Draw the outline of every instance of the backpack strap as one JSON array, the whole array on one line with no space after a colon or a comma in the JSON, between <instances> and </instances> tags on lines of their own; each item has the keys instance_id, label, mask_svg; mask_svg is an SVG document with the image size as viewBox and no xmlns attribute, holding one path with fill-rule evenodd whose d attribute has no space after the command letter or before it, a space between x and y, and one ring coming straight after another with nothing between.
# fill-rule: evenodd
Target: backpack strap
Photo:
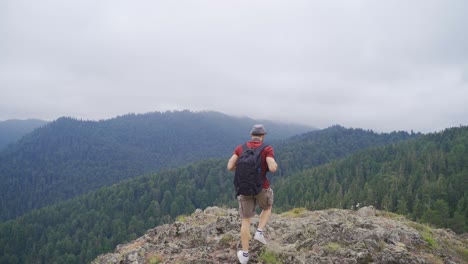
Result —
<instances>
[{"instance_id":1,"label":"backpack strap","mask_svg":"<svg viewBox=\"0 0 468 264\"><path fill-rule=\"evenodd\" d=\"M262 145L261 145L257 148L250 148L247 146L247 142L245 143L241 146L243 152L246 149L258 150L257 149L261 152L267 147L269 146L269 145L262 143Z\"/></svg>"},{"instance_id":2,"label":"backpack strap","mask_svg":"<svg viewBox=\"0 0 468 264\"><path fill-rule=\"evenodd\" d=\"M258 148L260 154L264 149L268 147L270 145L264 144L261 145L261 146L254 150L257 150Z\"/></svg>"},{"instance_id":3,"label":"backpack strap","mask_svg":"<svg viewBox=\"0 0 468 264\"><path fill-rule=\"evenodd\" d=\"M247 142L243 144L242 147L242 151L247 150L245 149L249 149L247 145Z\"/></svg>"}]
</instances>

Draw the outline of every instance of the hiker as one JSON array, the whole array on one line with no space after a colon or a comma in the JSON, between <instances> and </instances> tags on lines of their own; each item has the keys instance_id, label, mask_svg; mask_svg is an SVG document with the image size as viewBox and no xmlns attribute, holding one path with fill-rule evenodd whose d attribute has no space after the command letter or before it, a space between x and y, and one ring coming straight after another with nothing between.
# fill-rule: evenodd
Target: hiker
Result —
<instances>
[{"instance_id":1,"label":"hiker","mask_svg":"<svg viewBox=\"0 0 468 264\"><path fill-rule=\"evenodd\" d=\"M261 148L265 148L260 152L261 172L261 176L264 182L260 182L261 186L259 189L259 193L255 195L248 195L238 194L237 198L239 203L239 211L241 219L241 228L240 232L241 238L242 250L238 251L237 254L239 261L244 264L248 262L249 258L248 249L249 251L250 228L251 219L255 214L257 203L262 210L259 219L257 230L255 234L254 239L264 244L267 244L263 234L264 228L270 218L274 195L273 196L273 191L270 187L270 183L265 175L269 171L273 173L277 171L278 166L274 158L274 151L272 147L264 145L263 143L266 133L264 126L259 124L253 126L251 133L251 141L247 142L236 147L232 156L228 161L227 168L230 171L236 171L236 167L245 147L254 149Z\"/></svg>"}]
</instances>

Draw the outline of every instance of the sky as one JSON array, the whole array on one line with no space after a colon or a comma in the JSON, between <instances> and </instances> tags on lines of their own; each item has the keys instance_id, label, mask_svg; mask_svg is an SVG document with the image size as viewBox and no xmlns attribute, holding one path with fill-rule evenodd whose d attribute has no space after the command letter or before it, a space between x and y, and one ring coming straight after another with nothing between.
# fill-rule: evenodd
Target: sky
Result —
<instances>
[{"instance_id":1,"label":"sky","mask_svg":"<svg viewBox=\"0 0 468 264\"><path fill-rule=\"evenodd\" d=\"M368 0L283 0L175 0L137 0L133 1L111 0L1 0L0 5L0 120L37 118L51 121L63 116L92 120L101 120L127 114L178 110L217 111L230 115L301 124L322 128L338 124L346 127L370 129L382 132L400 131L435 132L451 127L468 124L468 0L394 0L390 1Z\"/></svg>"}]
</instances>

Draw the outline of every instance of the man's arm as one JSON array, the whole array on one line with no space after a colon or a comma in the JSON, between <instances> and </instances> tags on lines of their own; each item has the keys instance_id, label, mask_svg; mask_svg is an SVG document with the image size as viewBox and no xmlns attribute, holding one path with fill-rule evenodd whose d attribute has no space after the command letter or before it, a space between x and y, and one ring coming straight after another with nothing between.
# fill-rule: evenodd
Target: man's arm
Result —
<instances>
[{"instance_id":1,"label":"man's arm","mask_svg":"<svg viewBox=\"0 0 468 264\"><path fill-rule=\"evenodd\" d=\"M277 170L278 166L274 158L272 157L267 157L266 160L268 167L268 168L270 172L275 173Z\"/></svg>"},{"instance_id":2,"label":"man's arm","mask_svg":"<svg viewBox=\"0 0 468 264\"><path fill-rule=\"evenodd\" d=\"M233 155L229 160L227 165L227 169L230 171L234 171L236 169L236 165L238 158L239 157L235 154L233 154Z\"/></svg>"}]
</instances>

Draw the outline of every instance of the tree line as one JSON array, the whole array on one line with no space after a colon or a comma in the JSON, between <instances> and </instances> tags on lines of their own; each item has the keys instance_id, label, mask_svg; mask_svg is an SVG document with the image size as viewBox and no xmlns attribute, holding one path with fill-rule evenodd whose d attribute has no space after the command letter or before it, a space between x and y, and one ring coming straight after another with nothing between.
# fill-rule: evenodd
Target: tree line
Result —
<instances>
[{"instance_id":1,"label":"tree line","mask_svg":"<svg viewBox=\"0 0 468 264\"><path fill-rule=\"evenodd\" d=\"M281 209L286 210L293 207L305 207L313 210L333 207L350 209L358 206L372 205L380 209L405 215L413 220L432 224L438 227L449 228L459 233L468 232L468 127L459 127L445 130L439 133L429 134L418 140L376 147L361 151L347 158L295 174L289 178L278 181L275 185L276 190L275 195L276 203Z\"/></svg>"}]
</instances>

